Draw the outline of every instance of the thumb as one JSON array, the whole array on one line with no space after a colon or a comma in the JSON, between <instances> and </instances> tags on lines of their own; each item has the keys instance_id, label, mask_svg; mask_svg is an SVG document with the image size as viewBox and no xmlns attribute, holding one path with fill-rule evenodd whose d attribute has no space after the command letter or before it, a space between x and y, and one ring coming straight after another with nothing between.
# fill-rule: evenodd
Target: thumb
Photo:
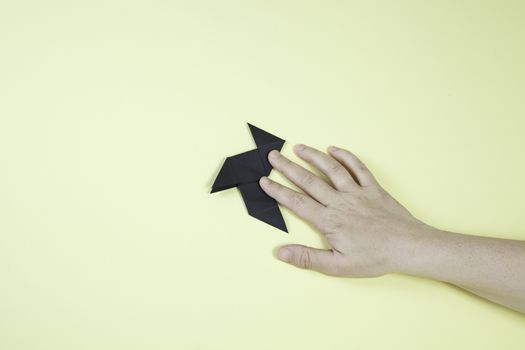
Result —
<instances>
[{"instance_id":1,"label":"thumb","mask_svg":"<svg viewBox=\"0 0 525 350\"><path fill-rule=\"evenodd\" d=\"M336 258L332 250L327 250L314 248L296 244L288 245L280 247L277 253L277 256L280 260L300 268L318 271L326 274L333 275L336 273L336 267L335 260Z\"/></svg>"}]
</instances>

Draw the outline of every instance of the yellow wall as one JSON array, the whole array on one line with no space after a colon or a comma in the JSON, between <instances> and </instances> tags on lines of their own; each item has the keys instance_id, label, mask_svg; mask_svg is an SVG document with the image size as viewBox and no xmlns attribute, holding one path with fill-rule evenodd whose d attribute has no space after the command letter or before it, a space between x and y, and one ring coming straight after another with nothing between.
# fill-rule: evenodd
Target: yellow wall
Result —
<instances>
[{"instance_id":1,"label":"yellow wall","mask_svg":"<svg viewBox=\"0 0 525 350\"><path fill-rule=\"evenodd\" d=\"M290 236L249 217L236 190L209 195L209 189L223 158L254 147L246 121L287 139L283 153L292 157L292 145L301 142L323 149L332 143L352 150L365 160L383 185L418 217L443 229L525 240L524 204L525 192L525 6L523 1L382 1L35 1L1 0L0 15L0 348L5 350L154 349L496 349L525 349L525 317L442 283L401 276L357 280L332 278L286 266L271 255L278 245L294 242L322 246L321 236L287 210L283 210Z\"/></svg>"}]
</instances>

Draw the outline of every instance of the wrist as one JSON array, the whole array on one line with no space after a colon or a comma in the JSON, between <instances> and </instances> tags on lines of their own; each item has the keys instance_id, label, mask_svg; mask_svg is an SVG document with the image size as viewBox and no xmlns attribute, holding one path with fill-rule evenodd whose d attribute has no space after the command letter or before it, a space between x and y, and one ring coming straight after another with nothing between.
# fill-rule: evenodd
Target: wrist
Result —
<instances>
[{"instance_id":1,"label":"wrist","mask_svg":"<svg viewBox=\"0 0 525 350\"><path fill-rule=\"evenodd\" d=\"M439 263L442 254L441 243L444 237L450 233L441 230L418 221L404 236L396 250L394 258L392 260L392 272L412 275L429 277L428 272L435 270L431 267Z\"/></svg>"}]
</instances>

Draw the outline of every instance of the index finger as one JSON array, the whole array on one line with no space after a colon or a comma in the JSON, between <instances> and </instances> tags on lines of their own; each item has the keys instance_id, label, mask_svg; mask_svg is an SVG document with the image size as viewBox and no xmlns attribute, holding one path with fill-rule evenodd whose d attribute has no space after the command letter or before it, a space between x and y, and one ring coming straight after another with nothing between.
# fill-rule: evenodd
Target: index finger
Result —
<instances>
[{"instance_id":1,"label":"index finger","mask_svg":"<svg viewBox=\"0 0 525 350\"><path fill-rule=\"evenodd\" d=\"M318 227L320 214L325 207L307 195L300 193L278 183L273 181L266 177L262 177L259 182L264 192L281 204L293 211L295 214Z\"/></svg>"}]
</instances>

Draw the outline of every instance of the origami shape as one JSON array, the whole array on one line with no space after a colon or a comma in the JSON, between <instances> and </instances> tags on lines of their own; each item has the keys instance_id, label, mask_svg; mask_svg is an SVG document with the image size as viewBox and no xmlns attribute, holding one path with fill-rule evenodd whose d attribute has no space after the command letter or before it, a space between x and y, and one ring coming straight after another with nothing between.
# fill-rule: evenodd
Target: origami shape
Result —
<instances>
[{"instance_id":1,"label":"origami shape","mask_svg":"<svg viewBox=\"0 0 525 350\"><path fill-rule=\"evenodd\" d=\"M248 123L251 133L258 148L231 157L227 157L214 182L211 193L237 187L240 191L248 212L252 216L285 232L288 232L277 202L263 191L259 184L259 179L270 174L272 167L267 158L271 150L281 150L286 141Z\"/></svg>"}]
</instances>

